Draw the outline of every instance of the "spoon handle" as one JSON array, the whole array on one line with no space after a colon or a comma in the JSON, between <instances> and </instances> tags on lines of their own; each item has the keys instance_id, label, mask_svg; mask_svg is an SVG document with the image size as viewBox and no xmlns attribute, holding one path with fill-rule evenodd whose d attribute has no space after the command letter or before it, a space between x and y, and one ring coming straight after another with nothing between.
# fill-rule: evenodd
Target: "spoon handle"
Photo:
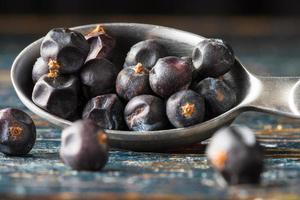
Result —
<instances>
[{"instance_id":1,"label":"spoon handle","mask_svg":"<svg viewBox=\"0 0 300 200\"><path fill-rule=\"evenodd\" d=\"M244 100L240 105L248 110L252 110L265 112L275 114L286 116L294 118L300 118L300 77L266 77L250 75L250 86L248 94Z\"/></svg>"}]
</instances>

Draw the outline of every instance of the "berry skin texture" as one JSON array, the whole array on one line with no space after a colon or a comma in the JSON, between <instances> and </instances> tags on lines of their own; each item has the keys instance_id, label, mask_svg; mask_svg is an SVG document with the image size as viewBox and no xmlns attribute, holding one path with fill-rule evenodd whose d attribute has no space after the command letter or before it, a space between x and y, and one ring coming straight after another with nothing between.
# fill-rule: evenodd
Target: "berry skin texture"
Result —
<instances>
[{"instance_id":1,"label":"berry skin texture","mask_svg":"<svg viewBox=\"0 0 300 200\"><path fill-rule=\"evenodd\" d=\"M99 58L104 58L109 59L112 57L113 51L116 45L116 40L112 36L108 35L104 29L104 28L99 25L97 27L87 34L85 36L86 39L90 45L90 51L86 59L86 62L92 59Z\"/></svg>"},{"instance_id":2,"label":"berry skin texture","mask_svg":"<svg viewBox=\"0 0 300 200\"><path fill-rule=\"evenodd\" d=\"M145 68L143 67L141 63L139 63L135 66L133 66L125 68L118 74L116 82L116 91L119 96L126 100L129 100L136 96L138 96L144 94L151 94L152 92L149 82L149 71Z\"/></svg>"},{"instance_id":3,"label":"berry skin texture","mask_svg":"<svg viewBox=\"0 0 300 200\"><path fill-rule=\"evenodd\" d=\"M114 92L115 88L115 84L118 73L118 70L113 63L112 63L106 59L102 58L104 59L93 59L87 62L83 67L80 74L82 84L83 84L89 98L91 98L100 95Z\"/></svg>"},{"instance_id":4,"label":"berry skin texture","mask_svg":"<svg viewBox=\"0 0 300 200\"><path fill-rule=\"evenodd\" d=\"M158 59L166 56L167 54L165 49L163 45L161 45L158 41L151 39L147 40L146 40L139 42L132 46L126 57L124 67L133 66L137 64L137 63L141 63L142 65L150 70L156 63Z\"/></svg>"},{"instance_id":5,"label":"berry skin texture","mask_svg":"<svg viewBox=\"0 0 300 200\"><path fill-rule=\"evenodd\" d=\"M107 94L105 95L97 96L91 99L86 105L83 111L82 118L85 119L90 119L96 122L101 128L106 129L121 130L125 128L125 123L123 118L124 106L116 94Z\"/></svg>"},{"instance_id":6,"label":"berry skin texture","mask_svg":"<svg viewBox=\"0 0 300 200\"><path fill-rule=\"evenodd\" d=\"M203 76L216 78L224 74L230 70L234 64L235 60L234 53L232 49L227 43L220 39L206 39L202 41L197 45L196 46L193 51L192 56L193 63L198 72Z\"/></svg>"},{"instance_id":7,"label":"berry skin texture","mask_svg":"<svg viewBox=\"0 0 300 200\"><path fill-rule=\"evenodd\" d=\"M188 60L172 56L159 59L153 68L151 69L149 77L150 85L153 91L160 96L166 98L170 96L176 92L180 90L187 89L191 83L193 70Z\"/></svg>"},{"instance_id":8,"label":"berry skin texture","mask_svg":"<svg viewBox=\"0 0 300 200\"><path fill-rule=\"evenodd\" d=\"M167 116L172 125L178 128L191 126L202 122L204 118L205 112L205 108L204 99L202 96L195 92L191 90L182 90L172 95L168 100L166 106L166 110Z\"/></svg>"},{"instance_id":9,"label":"berry skin texture","mask_svg":"<svg viewBox=\"0 0 300 200\"><path fill-rule=\"evenodd\" d=\"M236 126L230 126L232 127L223 128L217 131L213 136L210 143L207 147L206 152L208 159L215 170L220 173L226 182L231 185L242 184L255 184L259 183L260 179L260 175L263 169L263 152L261 147L256 140L254 133L250 129L246 127Z\"/></svg>"},{"instance_id":10,"label":"berry skin texture","mask_svg":"<svg viewBox=\"0 0 300 200\"><path fill-rule=\"evenodd\" d=\"M80 105L80 100L79 96L80 88L80 84L78 78L72 75L68 75L60 76L52 78L47 75L43 75L38 81L35 85L33 89L32 95L32 99L35 104L47 111L53 114L65 119L69 119L73 117L77 112L78 105Z\"/></svg>"},{"instance_id":11,"label":"berry skin texture","mask_svg":"<svg viewBox=\"0 0 300 200\"><path fill-rule=\"evenodd\" d=\"M135 97L129 101L125 108L124 113L125 120L129 129L135 131L148 131L161 130L167 128L168 122L167 118L165 114L165 104L162 99L155 96L149 95L141 95Z\"/></svg>"},{"instance_id":12,"label":"berry skin texture","mask_svg":"<svg viewBox=\"0 0 300 200\"><path fill-rule=\"evenodd\" d=\"M25 155L30 152L34 145L36 140L36 128L33 121L29 115L22 111L17 109L8 108L0 110L0 151L6 155L15 156L20 156Z\"/></svg>"},{"instance_id":13,"label":"berry skin texture","mask_svg":"<svg viewBox=\"0 0 300 200\"><path fill-rule=\"evenodd\" d=\"M48 63L44 61L45 60L41 57L39 57L36 61L33 67L32 72L32 79L34 83L36 83L40 77L48 73Z\"/></svg>"},{"instance_id":14,"label":"berry skin texture","mask_svg":"<svg viewBox=\"0 0 300 200\"><path fill-rule=\"evenodd\" d=\"M237 102L235 93L230 87L229 88L225 82L219 79L210 78L206 78L198 83L194 90L205 98L206 110L207 115L206 115L208 118L215 117L227 111L233 107L236 103Z\"/></svg>"},{"instance_id":15,"label":"berry skin texture","mask_svg":"<svg viewBox=\"0 0 300 200\"><path fill-rule=\"evenodd\" d=\"M59 68L59 72L63 74L68 74L77 72L81 68L85 61L90 49L90 46L81 33L69 29L63 28L56 28L49 31L43 40L41 46L40 51L41 55L46 62L52 60L56 61Z\"/></svg>"},{"instance_id":16,"label":"berry skin texture","mask_svg":"<svg viewBox=\"0 0 300 200\"><path fill-rule=\"evenodd\" d=\"M99 171L104 167L107 162L108 158L108 154L107 135L94 121L90 120L80 120L75 122L70 126L66 128L62 131L61 147L60 152L60 156L63 162L70 167L75 170L82 171Z\"/></svg>"}]
</instances>

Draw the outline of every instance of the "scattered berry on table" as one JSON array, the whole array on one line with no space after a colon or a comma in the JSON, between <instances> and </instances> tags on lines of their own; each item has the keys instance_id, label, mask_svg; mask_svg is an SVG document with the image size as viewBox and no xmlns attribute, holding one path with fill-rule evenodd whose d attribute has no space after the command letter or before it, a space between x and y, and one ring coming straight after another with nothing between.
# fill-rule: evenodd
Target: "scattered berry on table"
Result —
<instances>
[{"instance_id":1,"label":"scattered berry on table","mask_svg":"<svg viewBox=\"0 0 300 200\"><path fill-rule=\"evenodd\" d=\"M60 152L60 156L64 163L72 168L72 169L81 171L96 171L100 170L104 167L108 160L108 154L107 135L104 130L99 127L94 121L90 120L80 120L75 122L70 126L66 128L62 131L62 135Z\"/></svg>"},{"instance_id":2,"label":"scattered berry on table","mask_svg":"<svg viewBox=\"0 0 300 200\"><path fill-rule=\"evenodd\" d=\"M25 155L30 152L34 145L36 140L36 128L34 123L30 116L24 112L20 110L12 108L8 108L0 110L0 151L5 154L13 156L18 156Z\"/></svg>"},{"instance_id":3,"label":"scattered berry on table","mask_svg":"<svg viewBox=\"0 0 300 200\"><path fill-rule=\"evenodd\" d=\"M255 135L248 127L234 126L219 129L213 136L206 150L207 157L210 162L215 170L221 174L225 181L229 184L254 184L259 183L260 179L260 175L263 169L263 151L260 145L256 140Z\"/></svg>"}]
</instances>

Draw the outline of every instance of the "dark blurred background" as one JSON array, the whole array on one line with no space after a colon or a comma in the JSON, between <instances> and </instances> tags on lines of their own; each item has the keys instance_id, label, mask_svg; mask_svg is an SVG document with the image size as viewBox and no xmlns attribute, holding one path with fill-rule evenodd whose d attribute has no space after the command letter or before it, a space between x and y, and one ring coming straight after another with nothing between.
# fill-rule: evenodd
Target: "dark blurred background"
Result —
<instances>
[{"instance_id":1,"label":"dark blurred background","mask_svg":"<svg viewBox=\"0 0 300 200\"><path fill-rule=\"evenodd\" d=\"M253 0L249 1L233 0L153 0L149 1L143 0L67 0L27 0L23 1L17 0L1 0L0 5L1 7L0 12L10 14L30 14L32 13L44 15L49 14L79 14L86 15L97 14L95 15L104 14L151 14L174 15L180 14L183 15L261 15L274 15L278 16L287 15L300 15L300 3L296 0L278 1L280 0Z\"/></svg>"},{"instance_id":2,"label":"dark blurred background","mask_svg":"<svg viewBox=\"0 0 300 200\"><path fill-rule=\"evenodd\" d=\"M277 0L246 0L244 1L234 0L140 0L36 0L0 0L0 34L41 34L53 27L62 26L75 26L85 24L109 22L132 22L147 23L168 26L178 28L208 36L229 35L233 36L246 35L250 36L279 35L293 35L299 33L298 18L300 14L300 1L294 0L281 1Z\"/></svg>"},{"instance_id":3,"label":"dark blurred background","mask_svg":"<svg viewBox=\"0 0 300 200\"><path fill-rule=\"evenodd\" d=\"M300 74L300 1L294 0L253 0L249 1L233 0L139 0L23 0L0 0L0 67L9 68L16 55L28 44L46 34L53 27L70 27L87 24L111 22L130 22L156 24L180 29L208 37L222 38L232 45L235 52L242 62L253 72L261 74L280 75L291 75Z\"/></svg>"}]
</instances>

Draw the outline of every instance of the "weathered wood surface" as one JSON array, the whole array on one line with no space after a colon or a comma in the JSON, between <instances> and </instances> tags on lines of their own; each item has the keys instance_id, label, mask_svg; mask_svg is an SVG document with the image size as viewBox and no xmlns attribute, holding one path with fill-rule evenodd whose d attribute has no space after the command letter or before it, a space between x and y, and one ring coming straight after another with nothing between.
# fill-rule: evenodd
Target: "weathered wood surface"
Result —
<instances>
[{"instance_id":1,"label":"weathered wood surface","mask_svg":"<svg viewBox=\"0 0 300 200\"><path fill-rule=\"evenodd\" d=\"M80 172L72 171L61 163L58 154L60 143L60 130L51 125L37 116L32 115L38 128L38 138L35 146L30 155L26 157L8 157L0 154L0 198L5 199L15 198L26 199L59 199L84 198L135 199L139 198L152 199L161 199L206 198L219 199L229 198L240 199L300 199L300 120L295 120L263 114L250 112L241 115L234 123L246 125L255 130L260 141L266 150L265 167L261 185L252 187L246 186L223 188L217 185L215 172L210 168L204 155L204 151L207 141L185 148L162 153L140 153L127 151L111 150L109 162L103 171L96 173ZM299 49L300 39L296 37L290 38L240 38L236 39L227 37L242 62L252 71L260 74L281 75L300 75L300 53ZM35 38L30 37L19 37L0 36L0 107L16 107L28 111L20 102L14 92L9 79L9 70L11 62L18 52Z\"/></svg>"}]
</instances>

